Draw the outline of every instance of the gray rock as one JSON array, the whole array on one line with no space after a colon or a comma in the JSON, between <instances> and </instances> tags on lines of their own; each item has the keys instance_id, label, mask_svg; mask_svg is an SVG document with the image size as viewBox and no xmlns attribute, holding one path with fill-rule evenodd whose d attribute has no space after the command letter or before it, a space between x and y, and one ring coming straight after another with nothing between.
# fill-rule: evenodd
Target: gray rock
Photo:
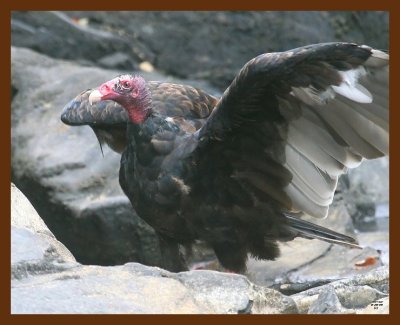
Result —
<instances>
[{"instance_id":1,"label":"gray rock","mask_svg":"<svg viewBox=\"0 0 400 325\"><path fill-rule=\"evenodd\" d=\"M123 266L106 267L92 266L83 266L58 274L51 274L38 276L22 281L14 281L12 285L12 313L24 314L29 313L113 313L168 314L239 313L243 311L255 313L281 313L296 312L295 304L290 298L270 289L265 291L252 285L244 276L220 273L212 271L194 271L175 274L159 269L133 263L129 263Z\"/></svg>"},{"instance_id":2,"label":"gray rock","mask_svg":"<svg viewBox=\"0 0 400 325\"><path fill-rule=\"evenodd\" d=\"M364 308L371 304L372 302L376 300L387 296L388 295L375 289L374 289L367 285L362 285L358 286L339 286L335 288L342 306L346 308Z\"/></svg>"},{"instance_id":3,"label":"gray rock","mask_svg":"<svg viewBox=\"0 0 400 325\"><path fill-rule=\"evenodd\" d=\"M281 313L297 313L296 307L291 298L285 296L274 290L253 285L244 276L238 275L228 275L224 273L213 271L191 271L177 274L176 278L193 291L193 296L197 302L207 305L218 313L266 313L270 314Z\"/></svg>"},{"instance_id":4,"label":"gray rock","mask_svg":"<svg viewBox=\"0 0 400 325\"><path fill-rule=\"evenodd\" d=\"M117 53L110 54L103 57L98 60L98 64L104 67L111 69L124 69L133 70L135 66L134 65L131 61L130 57L126 54L121 52L115 52Z\"/></svg>"},{"instance_id":5,"label":"gray rock","mask_svg":"<svg viewBox=\"0 0 400 325\"><path fill-rule=\"evenodd\" d=\"M389 294L389 270L388 266L382 266L365 274L359 275L349 279L345 280L338 281L339 284L345 284L356 286L360 286L367 285L385 294Z\"/></svg>"},{"instance_id":6,"label":"gray rock","mask_svg":"<svg viewBox=\"0 0 400 325\"><path fill-rule=\"evenodd\" d=\"M127 53L129 60L119 61L118 68L132 69L138 58L134 56L128 41L111 32L98 30L83 26L73 20L62 12L46 11L13 11L11 22L11 42L13 46L23 47L27 47L56 58L66 59L79 61L91 65L97 61L101 66L103 63L101 59L116 52L120 52Z\"/></svg>"},{"instance_id":7,"label":"gray rock","mask_svg":"<svg viewBox=\"0 0 400 325\"><path fill-rule=\"evenodd\" d=\"M129 268L117 266L113 267L81 266L80 268L69 272L65 272L61 275L48 275L34 278L28 283L18 283L13 286L12 293L12 313L62 313L75 314L82 313L86 314L111 313L115 314L122 313L201 313L201 309L190 296L189 291L178 281L171 279L147 275L143 276L130 271ZM203 312L209 312L206 308Z\"/></svg>"},{"instance_id":8,"label":"gray rock","mask_svg":"<svg viewBox=\"0 0 400 325\"><path fill-rule=\"evenodd\" d=\"M340 302L333 287L328 285L325 290L320 293L315 301L311 305L308 311L308 314L340 314L345 312L345 311Z\"/></svg>"},{"instance_id":9,"label":"gray rock","mask_svg":"<svg viewBox=\"0 0 400 325\"><path fill-rule=\"evenodd\" d=\"M39 216L29 201L24 195L15 185L16 184L11 183L11 225L17 228L27 228L35 232L51 235L51 233L43 221Z\"/></svg>"},{"instance_id":10,"label":"gray rock","mask_svg":"<svg viewBox=\"0 0 400 325\"><path fill-rule=\"evenodd\" d=\"M30 203L22 193L12 183L11 188L11 275L12 279L21 279L30 275L59 272L68 269L77 265L75 259L65 246L56 239L46 226Z\"/></svg>"},{"instance_id":11,"label":"gray rock","mask_svg":"<svg viewBox=\"0 0 400 325\"><path fill-rule=\"evenodd\" d=\"M371 308L369 307L382 299L388 299L387 295L366 285L362 286L336 286L336 287L328 285L319 294L317 298L310 306L307 313L310 314L342 314L346 313L348 314L363 313L363 310Z\"/></svg>"},{"instance_id":12,"label":"gray rock","mask_svg":"<svg viewBox=\"0 0 400 325\"><path fill-rule=\"evenodd\" d=\"M348 174L343 177L346 181L343 191L346 198L345 202L348 210L353 220L355 227L362 232L383 231L388 231L388 225L389 211L388 207L389 201L389 157L384 157L378 159L365 161L357 168L349 170Z\"/></svg>"},{"instance_id":13,"label":"gray rock","mask_svg":"<svg viewBox=\"0 0 400 325\"><path fill-rule=\"evenodd\" d=\"M296 303L300 313L308 313L312 305L314 309L320 303L316 303L322 293L333 288L339 300L342 307L348 309L348 312L359 312L378 299L384 298L388 296L389 271L387 266L384 266L370 271L362 275L358 275L351 278L335 281L329 284L316 287L291 296ZM332 301L331 296L321 296L320 302L328 298ZM340 311L340 309L336 301L335 305Z\"/></svg>"},{"instance_id":14,"label":"gray rock","mask_svg":"<svg viewBox=\"0 0 400 325\"><path fill-rule=\"evenodd\" d=\"M349 178L349 189L355 200L362 201L366 198L374 202L389 202L389 157L384 157L379 159L365 161L357 168L349 170L348 174Z\"/></svg>"}]
</instances>

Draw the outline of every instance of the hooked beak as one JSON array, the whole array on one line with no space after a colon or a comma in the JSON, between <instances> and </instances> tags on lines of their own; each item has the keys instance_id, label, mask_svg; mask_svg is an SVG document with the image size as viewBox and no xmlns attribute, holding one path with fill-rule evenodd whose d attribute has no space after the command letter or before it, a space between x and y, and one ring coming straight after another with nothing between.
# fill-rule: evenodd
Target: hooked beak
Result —
<instances>
[{"instance_id":1,"label":"hooked beak","mask_svg":"<svg viewBox=\"0 0 400 325\"><path fill-rule=\"evenodd\" d=\"M89 96L89 101L90 105L94 105L93 104L98 102L102 100L103 95L101 94L99 90L95 89L96 90L93 90Z\"/></svg>"}]
</instances>

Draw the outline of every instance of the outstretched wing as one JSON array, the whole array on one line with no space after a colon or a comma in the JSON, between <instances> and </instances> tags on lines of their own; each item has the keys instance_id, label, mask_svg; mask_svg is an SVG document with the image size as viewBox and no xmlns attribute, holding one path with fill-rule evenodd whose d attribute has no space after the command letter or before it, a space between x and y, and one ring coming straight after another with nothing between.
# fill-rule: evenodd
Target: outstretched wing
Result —
<instances>
[{"instance_id":1,"label":"outstretched wing","mask_svg":"<svg viewBox=\"0 0 400 325\"><path fill-rule=\"evenodd\" d=\"M267 202L287 212L303 212L318 218L325 217L331 204L339 175L360 164L363 158L371 159L388 154L388 72L389 56L385 53L366 46L344 43L327 43L308 46L280 53L263 54L253 59L246 64L223 95L207 122L198 132L199 144L193 155L199 178L196 184L201 189L215 189L209 199L219 204L233 204L245 207Z\"/></svg>"}]
</instances>

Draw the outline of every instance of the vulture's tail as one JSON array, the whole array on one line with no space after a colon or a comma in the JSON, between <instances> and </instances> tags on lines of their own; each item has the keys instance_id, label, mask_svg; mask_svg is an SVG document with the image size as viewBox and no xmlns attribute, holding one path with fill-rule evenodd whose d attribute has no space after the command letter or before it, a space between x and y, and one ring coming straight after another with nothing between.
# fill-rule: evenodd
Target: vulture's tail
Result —
<instances>
[{"instance_id":1,"label":"vulture's tail","mask_svg":"<svg viewBox=\"0 0 400 325\"><path fill-rule=\"evenodd\" d=\"M297 236L309 239L317 239L325 241L331 243L339 244L345 246L362 249L363 248L359 246L357 240L351 237L334 231L307 221L298 218L290 215L286 215L286 219L288 223L289 228L296 233Z\"/></svg>"}]
</instances>

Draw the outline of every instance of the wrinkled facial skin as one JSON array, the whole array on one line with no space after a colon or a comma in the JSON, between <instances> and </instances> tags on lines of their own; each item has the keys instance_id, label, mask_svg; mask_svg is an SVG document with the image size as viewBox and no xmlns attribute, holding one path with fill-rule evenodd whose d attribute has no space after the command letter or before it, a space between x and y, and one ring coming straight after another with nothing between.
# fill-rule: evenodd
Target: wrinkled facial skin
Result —
<instances>
[{"instance_id":1,"label":"wrinkled facial skin","mask_svg":"<svg viewBox=\"0 0 400 325\"><path fill-rule=\"evenodd\" d=\"M111 80L101 85L98 89L102 96L100 100L113 100L121 104L123 104L128 99L134 99L138 97L139 93L138 89L135 86L135 81L133 77L129 75L122 75Z\"/></svg>"},{"instance_id":2,"label":"wrinkled facial skin","mask_svg":"<svg viewBox=\"0 0 400 325\"><path fill-rule=\"evenodd\" d=\"M112 100L120 104L123 108L127 110L131 121L137 124L143 122L151 112L151 95L143 78L139 76L126 75L122 75L102 84L99 88L92 91L89 97L89 101L91 105L102 100Z\"/></svg>"}]
</instances>

